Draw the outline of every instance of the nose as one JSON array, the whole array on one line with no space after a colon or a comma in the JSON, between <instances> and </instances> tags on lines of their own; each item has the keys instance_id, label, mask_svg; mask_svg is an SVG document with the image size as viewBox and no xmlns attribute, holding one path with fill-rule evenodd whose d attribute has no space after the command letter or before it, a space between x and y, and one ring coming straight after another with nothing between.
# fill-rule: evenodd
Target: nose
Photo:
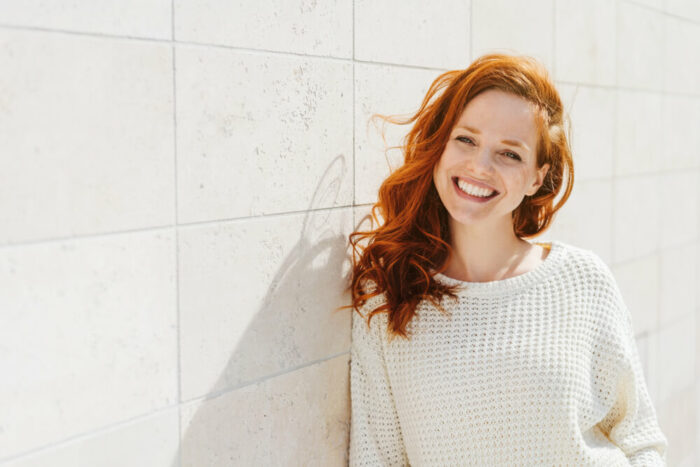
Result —
<instances>
[{"instance_id":1,"label":"nose","mask_svg":"<svg viewBox=\"0 0 700 467\"><path fill-rule=\"evenodd\" d=\"M485 174L489 174L492 169L491 153L491 149L484 146L480 146L476 151L472 153L472 157L469 158L470 162L471 172L475 175L480 173Z\"/></svg>"}]
</instances>

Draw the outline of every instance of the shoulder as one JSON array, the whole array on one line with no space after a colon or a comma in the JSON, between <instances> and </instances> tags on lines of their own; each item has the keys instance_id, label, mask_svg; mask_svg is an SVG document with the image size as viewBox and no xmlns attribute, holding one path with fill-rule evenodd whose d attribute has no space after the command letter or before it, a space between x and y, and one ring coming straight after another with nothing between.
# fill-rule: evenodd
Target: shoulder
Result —
<instances>
[{"instance_id":1,"label":"shoulder","mask_svg":"<svg viewBox=\"0 0 700 467\"><path fill-rule=\"evenodd\" d=\"M591 285L594 287L615 287L617 286L613 272L611 268L599 254L593 250L585 248L564 242L560 241L558 242L565 251L565 255L566 259L565 264L571 274L585 285Z\"/></svg>"},{"instance_id":2,"label":"shoulder","mask_svg":"<svg viewBox=\"0 0 700 467\"><path fill-rule=\"evenodd\" d=\"M566 248L569 250L568 265L575 271L573 275L577 298L586 304L586 308L589 312L594 324L610 334L628 333L632 326L630 313L626 305L622 294L612 269L608 264L599 254L592 250L566 244Z\"/></svg>"},{"instance_id":3,"label":"shoulder","mask_svg":"<svg viewBox=\"0 0 700 467\"><path fill-rule=\"evenodd\" d=\"M594 250L560 242L566 252L565 268L560 274L563 287L575 296L576 300L585 303L589 311L594 311L594 315L606 321L610 319L620 319L629 320L622 294L610 265Z\"/></svg>"}]
</instances>

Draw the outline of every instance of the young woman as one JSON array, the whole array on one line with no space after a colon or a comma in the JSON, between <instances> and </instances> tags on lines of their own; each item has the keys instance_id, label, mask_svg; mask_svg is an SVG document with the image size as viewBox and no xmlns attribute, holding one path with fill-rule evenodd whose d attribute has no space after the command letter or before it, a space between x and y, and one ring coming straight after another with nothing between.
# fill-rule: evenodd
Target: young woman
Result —
<instances>
[{"instance_id":1,"label":"young woman","mask_svg":"<svg viewBox=\"0 0 700 467\"><path fill-rule=\"evenodd\" d=\"M432 84L417 113L403 123L415 122L403 143L404 163L382 183L371 216L377 228L349 235L354 249L351 287L352 313L350 466L409 465L415 466L492 465L665 466L667 440L660 428L645 384L630 317L611 270L595 252L560 241L537 243L526 240L543 232L572 191L573 163L565 128L562 102L543 65L530 57L490 54L478 58L467 69L444 72Z\"/></svg>"}]
</instances>

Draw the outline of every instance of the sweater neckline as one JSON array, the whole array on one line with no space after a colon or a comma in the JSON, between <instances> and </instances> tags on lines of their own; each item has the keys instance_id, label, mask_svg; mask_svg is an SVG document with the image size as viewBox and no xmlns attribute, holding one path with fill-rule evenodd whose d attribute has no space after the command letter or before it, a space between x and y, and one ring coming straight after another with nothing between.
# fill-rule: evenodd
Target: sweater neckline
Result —
<instances>
[{"instance_id":1,"label":"sweater neckline","mask_svg":"<svg viewBox=\"0 0 700 467\"><path fill-rule=\"evenodd\" d=\"M519 291L532 286L551 275L562 262L564 257L565 249L563 243L557 240L553 240L549 242L533 242L545 246L550 244L550 251L543 261L533 269L522 274L504 279L482 282L478 282L464 281L449 277L441 273L433 273L433 277L437 280L449 285L456 285L461 286L458 292L461 295L469 295L488 296Z\"/></svg>"}]
</instances>

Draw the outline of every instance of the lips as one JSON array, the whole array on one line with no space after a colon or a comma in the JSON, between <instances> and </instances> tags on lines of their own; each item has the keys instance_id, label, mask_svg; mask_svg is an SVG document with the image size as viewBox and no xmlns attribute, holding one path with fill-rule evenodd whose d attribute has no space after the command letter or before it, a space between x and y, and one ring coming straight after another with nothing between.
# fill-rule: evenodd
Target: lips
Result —
<instances>
[{"instance_id":1,"label":"lips","mask_svg":"<svg viewBox=\"0 0 700 467\"><path fill-rule=\"evenodd\" d=\"M491 195L486 197L482 197L471 195L465 192L460 189L457 183L457 177L452 179L452 184L456 192L457 196L464 199L472 201L478 203L485 203L496 197L499 193L496 191Z\"/></svg>"},{"instance_id":2,"label":"lips","mask_svg":"<svg viewBox=\"0 0 700 467\"><path fill-rule=\"evenodd\" d=\"M452 179L453 183L457 184L459 179L463 180L463 181L475 186L487 189L488 190L493 191L495 192L493 196L498 195L500 192L494 188L481 182L479 182L471 178L462 176L460 177L454 176L456 177L452 177Z\"/></svg>"}]
</instances>

